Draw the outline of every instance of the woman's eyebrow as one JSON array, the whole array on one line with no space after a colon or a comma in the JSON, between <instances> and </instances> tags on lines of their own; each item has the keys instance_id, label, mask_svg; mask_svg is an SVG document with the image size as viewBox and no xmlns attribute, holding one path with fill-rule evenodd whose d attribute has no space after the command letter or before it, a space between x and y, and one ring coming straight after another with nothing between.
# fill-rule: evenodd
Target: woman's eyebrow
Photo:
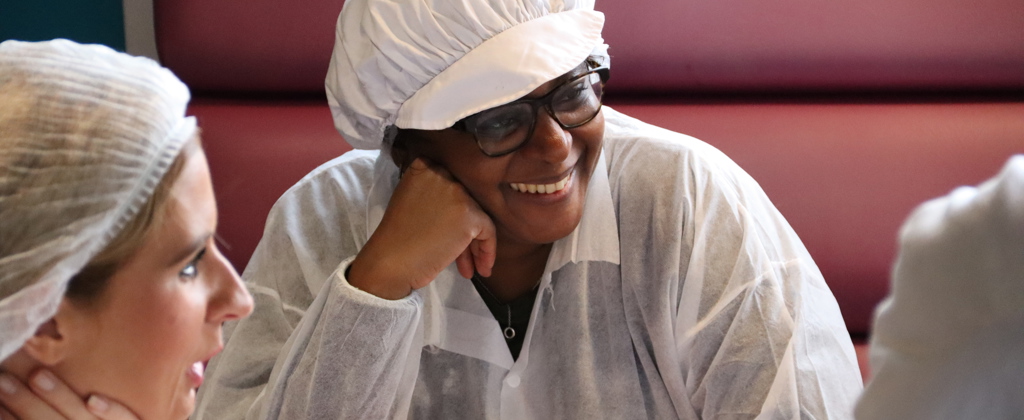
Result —
<instances>
[{"instance_id":1,"label":"woman's eyebrow","mask_svg":"<svg viewBox=\"0 0 1024 420\"><path fill-rule=\"evenodd\" d=\"M586 62L585 62L559 77L562 81L566 81L572 78L583 74L590 70L590 69Z\"/></svg>"},{"instance_id":2,"label":"woman's eyebrow","mask_svg":"<svg viewBox=\"0 0 1024 420\"><path fill-rule=\"evenodd\" d=\"M169 266L176 265L189 258L205 246L209 239L209 238L213 236L213 231L204 235L199 236L188 245L180 249L182 250L176 253L175 254L174 258L169 260Z\"/></svg>"}]
</instances>

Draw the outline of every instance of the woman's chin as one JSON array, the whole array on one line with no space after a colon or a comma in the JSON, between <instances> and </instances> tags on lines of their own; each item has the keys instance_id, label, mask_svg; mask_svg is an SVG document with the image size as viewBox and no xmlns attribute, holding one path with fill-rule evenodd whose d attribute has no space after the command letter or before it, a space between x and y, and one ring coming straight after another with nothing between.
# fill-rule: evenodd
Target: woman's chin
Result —
<instances>
[{"instance_id":1,"label":"woman's chin","mask_svg":"<svg viewBox=\"0 0 1024 420\"><path fill-rule=\"evenodd\" d=\"M177 394L172 397L173 399L160 404L164 409L160 410L155 407L148 407L151 412L138 411L141 420L184 420L189 418L195 410L196 403L197 389L183 387Z\"/></svg>"},{"instance_id":2,"label":"woman's chin","mask_svg":"<svg viewBox=\"0 0 1024 420\"><path fill-rule=\"evenodd\" d=\"M580 217L563 217L565 218L550 219L542 225L526 225L513 231L507 232L506 237L520 243L538 245L544 245L553 243L568 236L573 233L580 221Z\"/></svg>"},{"instance_id":3,"label":"woman's chin","mask_svg":"<svg viewBox=\"0 0 1024 420\"><path fill-rule=\"evenodd\" d=\"M184 395L180 396L171 409L163 418L170 420L184 420L189 418L193 412L195 408L196 394L196 390L192 389ZM140 420L150 420L144 417Z\"/></svg>"},{"instance_id":4,"label":"woman's chin","mask_svg":"<svg viewBox=\"0 0 1024 420\"><path fill-rule=\"evenodd\" d=\"M186 419L192 414L195 409L198 389L196 388L190 388L180 396L178 403L175 406L175 410L174 415L170 418L177 419Z\"/></svg>"},{"instance_id":5,"label":"woman's chin","mask_svg":"<svg viewBox=\"0 0 1024 420\"><path fill-rule=\"evenodd\" d=\"M190 391L186 401L185 401L181 410L179 414L176 418L183 419L187 419L194 412L195 408L197 390L195 389L190 390Z\"/></svg>"},{"instance_id":6,"label":"woman's chin","mask_svg":"<svg viewBox=\"0 0 1024 420\"><path fill-rule=\"evenodd\" d=\"M542 209L530 208L519 208L512 210L515 215L508 223L500 223L499 231L504 231L506 238L522 243L539 245L553 243L572 234L581 221L583 213L583 197L571 197L560 205Z\"/></svg>"}]
</instances>

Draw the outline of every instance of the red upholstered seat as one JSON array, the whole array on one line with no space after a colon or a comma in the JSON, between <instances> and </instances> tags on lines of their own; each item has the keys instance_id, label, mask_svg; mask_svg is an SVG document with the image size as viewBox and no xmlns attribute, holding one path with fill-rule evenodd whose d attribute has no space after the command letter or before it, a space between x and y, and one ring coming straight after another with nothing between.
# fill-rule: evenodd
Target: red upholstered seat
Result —
<instances>
[{"instance_id":1,"label":"red upholstered seat","mask_svg":"<svg viewBox=\"0 0 1024 420\"><path fill-rule=\"evenodd\" d=\"M611 48L615 89L650 93L703 91L708 92L876 90L901 91L920 89L947 91L966 88L1003 88L1020 90L1024 85L1024 2L1017 0L867 0L843 1L785 0L731 0L697 1L657 0L638 2L606 0L597 2L597 8L606 12L605 38Z\"/></svg>"},{"instance_id":2,"label":"red upholstered seat","mask_svg":"<svg viewBox=\"0 0 1024 420\"><path fill-rule=\"evenodd\" d=\"M315 167L352 149L335 131L329 110L323 100L262 101L248 100L211 100L199 97L190 104L189 112L197 117L209 162L220 214L218 230L223 253L239 270L243 269L262 235L263 227L268 212L279 196Z\"/></svg>"}]
</instances>

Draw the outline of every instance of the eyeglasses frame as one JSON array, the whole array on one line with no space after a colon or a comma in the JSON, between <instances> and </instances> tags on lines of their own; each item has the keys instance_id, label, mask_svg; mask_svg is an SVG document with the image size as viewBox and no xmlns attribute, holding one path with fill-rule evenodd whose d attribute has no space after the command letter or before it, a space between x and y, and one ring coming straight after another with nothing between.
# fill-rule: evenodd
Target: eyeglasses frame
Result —
<instances>
[{"instance_id":1,"label":"eyeglasses frame","mask_svg":"<svg viewBox=\"0 0 1024 420\"><path fill-rule=\"evenodd\" d=\"M574 76L556 87L542 97L531 99L525 97L498 107L522 104L530 104L532 111L532 115L536 116L537 112L541 108L545 109L551 118L563 129L571 129L580 127L592 121L600 113L600 109L603 104L603 88L610 76L609 67L606 60L599 62L597 57L589 57L585 63L590 70L584 73ZM559 120L551 106L553 95L562 87L582 78L587 77L595 73L599 75L601 86L601 93L598 97L598 111L582 122L572 125L565 125ZM467 122L481 113L476 113L457 122L453 128L473 134L475 142L482 153L489 157L499 157L507 155L519 150L532 138L537 122L536 117L523 141L512 149L495 154L487 153L476 134L470 130Z\"/></svg>"}]
</instances>

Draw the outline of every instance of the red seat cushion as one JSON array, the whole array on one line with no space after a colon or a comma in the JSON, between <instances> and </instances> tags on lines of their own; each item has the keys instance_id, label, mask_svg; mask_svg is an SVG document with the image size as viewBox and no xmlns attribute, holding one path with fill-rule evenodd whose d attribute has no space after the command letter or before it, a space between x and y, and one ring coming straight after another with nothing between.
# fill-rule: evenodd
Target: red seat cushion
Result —
<instances>
[{"instance_id":1,"label":"red seat cushion","mask_svg":"<svg viewBox=\"0 0 1024 420\"><path fill-rule=\"evenodd\" d=\"M210 167L220 214L218 232L223 241L222 251L239 271L245 267L262 234L268 212L279 197L306 174L321 164L352 149L334 128L329 109L324 101L223 101L196 99L190 104L189 113L197 117Z\"/></svg>"},{"instance_id":2,"label":"red seat cushion","mask_svg":"<svg viewBox=\"0 0 1024 420\"><path fill-rule=\"evenodd\" d=\"M868 89L872 90L1024 88L1024 0L859 0L853 1L761 0L725 0L703 1L657 0L640 1L597 1L596 8L606 13L604 36L612 56L612 82L608 92L725 91Z\"/></svg>"}]
</instances>

